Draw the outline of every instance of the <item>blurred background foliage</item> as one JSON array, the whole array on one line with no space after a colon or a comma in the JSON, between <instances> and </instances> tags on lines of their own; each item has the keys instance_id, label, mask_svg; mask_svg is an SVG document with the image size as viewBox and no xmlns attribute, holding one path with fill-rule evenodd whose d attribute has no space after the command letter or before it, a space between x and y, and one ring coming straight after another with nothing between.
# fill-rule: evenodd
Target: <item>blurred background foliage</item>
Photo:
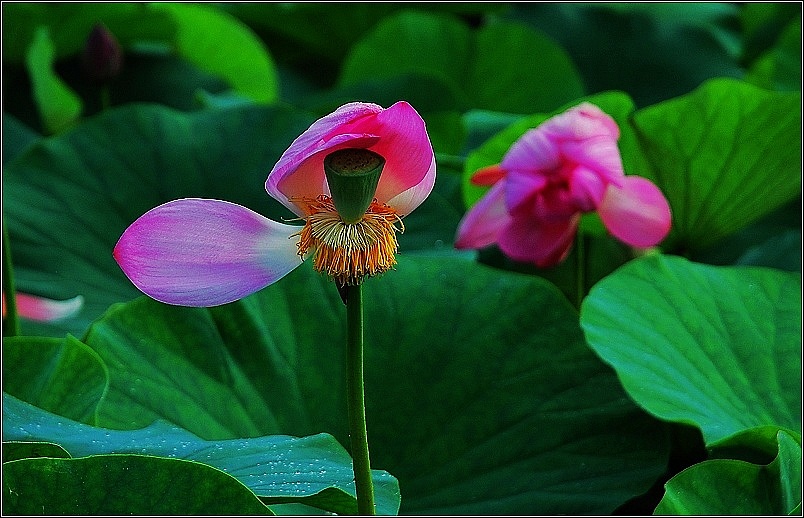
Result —
<instances>
[{"instance_id":1,"label":"blurred background foliage","mask_svg":"<svg viewBox=\"0 0 804 518\"><path fill-rule=\"evenodd\" d=\"M92 26L102 21L124 49L124 67L109 88L112 106L137 101L157 102L182 110L200 109L214 102L235 102L238 97L262 103L288 103L322 115L346 99L369 98L384 105L404 97L428 116L454 111L487 110L517 114L549 111L581 95L617 89L630 95L638 108L687 93L711 77L742 78L766 87L797 90L799 71L800 6L796 4L744 4L702 3L674 4L446 3L442 4L386 3L328 4L324 3L128 4L45 4L11 3L4 5L3 59L5 110L34 131L46 132L31 84L36 69L51 66L56 73L50 80L59 81L78 96L84 117L100 110L98 88L81 66L81 56ZM31 57L44 38L52 48L52 58L31 65Z\"/></svg>"}]
</instances>

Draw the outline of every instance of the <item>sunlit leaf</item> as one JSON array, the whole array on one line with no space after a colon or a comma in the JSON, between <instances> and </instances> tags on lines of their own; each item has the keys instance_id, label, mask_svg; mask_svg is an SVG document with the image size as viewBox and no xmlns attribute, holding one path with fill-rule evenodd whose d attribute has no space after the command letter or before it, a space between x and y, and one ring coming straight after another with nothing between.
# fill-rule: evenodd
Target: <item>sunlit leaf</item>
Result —
<instances>
[{"instance_id":1,"label":"sunlit leaf","mask_svg":"<svg viewBox=\"0 0 804 518\"><path fill-rule=\"evenodd\" d=\"M566 51L547 36L522 24L506 23L494 23L486 26L477 32L470 74L465 87L470 93L473 107L513 113L530 113L543 110L550 110L584 94L584 87L575 66Z\"/></svg>"},{"instance_id":2,"label":"sunlit leaf","mask_svg":"<svg viewBox=\"0 0 804 518\"><path fill-rule=\"evenodd\" d=\"M69 88L54 70L55 56L53 45L48 30L44 27L40 27L36 32L32 43L26 55L26 65L32 84L33 95L45 128L51 133L58 133L72 125L81 114L82 108L82 103L78 95Z\"/></svg>"},{"instance_id":3,"label":"sunlit leaf","mask_svg":"<svg viewBox=\"0 0 804 518\"><path fill-rule=\"evenodd\" d=\"M801 191L800 93L771 92L734 80L721 79L709 81L690 94L637 111L634 115L634 125L648 168L642 174L655 181L668 199L673 213L673 226L666 245L695 250L705 248L793 199Z\"/></svg>"},{"instance_id":4,"label":"sunlit leaf","mask_svg":"<svg viewBox=\"0 0 804 518\"><path fill-rule=\"evenodd\" d=\"M589 344L601 358L613 366L630 396L645 409L661 418L695 425L701 429L706 443L710 445L750 428L769 425L800 431L801 411L801 274L753 267L717 267L693 263L678 257L654 255L628 264L596 285L583 304L581 322Z\"/></svg>"}]
</instances>

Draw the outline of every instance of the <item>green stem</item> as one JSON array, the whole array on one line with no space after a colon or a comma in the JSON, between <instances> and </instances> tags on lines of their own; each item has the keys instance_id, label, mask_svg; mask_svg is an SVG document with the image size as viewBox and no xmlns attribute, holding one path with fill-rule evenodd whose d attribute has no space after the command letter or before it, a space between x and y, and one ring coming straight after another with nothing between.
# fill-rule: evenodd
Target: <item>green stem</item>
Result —
<instances>
[{"instance_id":1,"label":"green stem","mask_svg":"<svg viewBox=\"0 0 804 518\"><path fill-rule=\"evenodd\" d=\"M347 326L347 396L351 445L358 511L360 515L375 515L374 492L370 465L365 413L363 370L363 312L362 289L361 285L346 286Z\"/></svg>"},{"instance_id":2,"label":"green stem","mask_svg":"<svg viewBox=\"0 0 804 518\"><path fill-rule=\"evenodd\" d=\"M18 314L17 312L15 290L11 257L9 236L4 221L3 224L3 234L2 238L3 242L2 275L3 273L2 290L5 299L6 313L3 320L3 336L16 336L19 332Z\"/></svg>"},{"instance_id":3,"label":"green stem","mask_svg":"<svg viewBox=\"0 0 804 518\"><path fill-rule=\"evenodd\" d=\"M104 84L100 86L100 91L101 111L105 111L110 108L111 104L110 96L110 92L108 84Z\"/></svg>"},{"instance_id":4,"label":"green stem","mask_svg":"<svg viewBox=\"0 0 804 518\"><path fill-rule=\"evenodd\" d=\"M576 267L577 265L576 280L577 284L576 289L576 299L577 297L576 305L579 311L585 294L585 284L586 280L585 275L586 264L585 253L585 240L581 231L579 230L576 236Z\"/></svg>"}]
</instances>

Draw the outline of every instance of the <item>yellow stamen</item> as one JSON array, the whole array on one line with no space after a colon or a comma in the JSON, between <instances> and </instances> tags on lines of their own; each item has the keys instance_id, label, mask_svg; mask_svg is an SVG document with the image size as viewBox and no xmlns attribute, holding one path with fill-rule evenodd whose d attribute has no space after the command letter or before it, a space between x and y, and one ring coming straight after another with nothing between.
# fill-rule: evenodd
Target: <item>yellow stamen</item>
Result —
<instances>
[{"instance_id":1,"label":"yellow stamen","mask_svg":"<svg viewBox=\"0 0 804 518\"><path fill-rule=\"evenodd\" d=\"M298 245L298 254L303 257L312 250L314 251L314 268L318 271L325 273L341 285L353 285L361 283L365 277L377 275L389 270L396 264L395 255L398 248L396 232L404 232L404 225L399 215L389 206L372 201L361 220L354 223L346 223L340 217L330 197L321 195L314 199L291 200L306 204L305 226L293 236L301 236Z\"/></svg>"}]
</instances>

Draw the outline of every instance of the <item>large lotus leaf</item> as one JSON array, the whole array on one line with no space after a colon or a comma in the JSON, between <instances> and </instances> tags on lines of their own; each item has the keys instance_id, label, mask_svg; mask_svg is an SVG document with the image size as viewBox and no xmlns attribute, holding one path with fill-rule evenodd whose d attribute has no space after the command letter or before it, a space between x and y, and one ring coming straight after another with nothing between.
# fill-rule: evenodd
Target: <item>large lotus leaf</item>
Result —
<instances>
[{"instance_id":1,"label":"large lotus leaf","mask_svg":"<svg viewBox=\"0 0 804 518\"><path fill-rule=\"evenodd\" d=\"M4 220L9 230L17 283L19 290L60 300L82 294L86 304L77 318L54 324L23 322L24 334L47 334L62 337L66 331L82 337L88 323L115 302L129 300L140 295L113 260L112 249L126 227L147 210L173 199L188 197L216 198L238 203L276 220L293 216L265 192L264 180L283 151L314 119L313 115L288 108L237 107L189 113L184 113L156 106L134 105L110 110L83 123L73 131L37 142L3 171ZM461 210L453 203L455 182L449 173L438 179L433 194L409 218L407 232L400 237L400 251L450 244Z\"/></svg>"},{"instance_id":2,"label":"large lotus leaf","mask_svg":"<svg viewBox=\"0 0 804 518\"><path fill-rule=\"evenodd\" d=\"M415 11L403 11L381 19L372 31L366 33L362 40L353 45L343 64L339 82L341 86L359 83L367 79L384 78L414 72L431 75L444 81L456 94L465 93L459 80L463 79L471 57L471 29L455 17L445 14L434 14ZM463 96L464 103L469 100ZM382 56L381 61L376 58Z\"/></svg>"},{"instance_id":3,"label":"large lotus leaf","mask_svg":"<svg viewBox=\"0 0 804 518\"><path fill-rule=\"evenodd\" d=\"M645 409L660 418L693 424L701 429L706 443L711 445L750 428L771 425L800 432L801 408L801 274L756 267L718 267L694 263L682 258L656 254L629 263L596 285L583 303L580 322L590 345L603 360L613 366L630 396Z\"/></svg>"},{"instance_id":4,"label":"large lotus leaf","mask_svg":"<svg viewBox=\"0 0 804 518\"><path fill-rule=\"evenodd\" d=\"M515 113L531 113L535 111L548 110L584 94L584 86L574 64L564 49L543 33L521 24L500 22L484 26L476 34L474 55L471 60L471 70L466 87L470 94L473 107ZM545 80L547 70L549 79Z\"/></svg>"},{"instance_id":5,"label":"large lotus leaf","mask_svg":"<svg viewBox=\"0 0 804 518\"><path fill-rule=\"evenodd\" d=\"M3 390L16 397L43 409L83 423L94 424L98 404L107 386L107 374L99 357L82 342L69 335L64 339L45 337L4 337L2 346L3 354Z\"/></svg>"},{"instance_id":6,"label":"large lotus leaf","mask_svg":"<svg viewBox=\"0 0 804 518\"><path fill-rule=\"evenodd\" d=\"M710 460L691 466L675 476L665 484L666 492L653 514L662 515L790 515L801 505L801 467L802 457L800 439L782 431L777 433L778 455L769 465L759 465L737 460Z\"/></svg>"},{"instance_id":7,"label":"large lotus leaf","mask_svg":"<svg viewBox=\"0 0 804 518\"><path fill-rule=\"evenodd\" d=\"M236 95L225 81L205 72L187 61L173 54L150 52L135 52L125 54L125 62L118 76L109 85L102 85L89 78L82 64L82 58L77 55L66 58L56 64L56 71L61 79L78 95L83 103L82 122L112 106L136 103L148 103L159 104L183 111L202 110L204 93ZM5 102L4 109L26 125L41 133L45 133L38 109L34 102L31 89L10 86L27 83L27 71L21 66L9 65L4 68ZM239 96L245 102L254 103L245 97Z\"/></svg>"},{"instance_id":8,"label":"large lotus leaf","mask_svg":"<svg viewBox=\"0 0 804 518\"><path fill-rule=\"evenodd\" d=\"M337 513L352 513L356 511L351 458L334 438L324 433L305 437L273 436L213 441L204 440L183 429L159 420L142 429L123 431L89 426L46 412L4 393L3 440L8 441L50 442L60 445L74 458L111 454L134 454L193 461L211 466L236 478L267 503L299 502ZM383 514L396 514L399 507L399 488L395 479L386 473L374 470L377 510ZM196 475L207 483L210 479L210 472ZM75 476L83 476L88 487L93 484L82 471ZM143 471L158 470L158 466L142 466ZM176 468L182 477L194 474Z\"/></svg>"},{"instance_id":9,"label":"large lotus leaf","mask_svg":"<svg viewBox=\"0 0 804 518\"><path fill-rule=\"evenodd\" d=\"M76 459L62 459L46 458L17 460L3 464L4 492L3 513L17 515L183 515L269 515L273 514L248 488L225 473L200 463L138 455L103 455Z\"/></svg>"},{"instance_id":10,"label":"large lotus leaf","mask_svg":"<svg viewBox=\"0 0 804 518\"><path fill-rule=\"evenodd\" d=\"M616 376L585 347L575 312L551 285L537 278L496 271L468 261L400 256L397 270L366 282L366 387L368 430L373 466L393 473L400 480L404 513L606 513L648 488L664 468L666 449L664 429L634 406L623 393ZM326 431L348 445L344 378L344 307L334 287L306 263L279 282L241 301L209 309L173 307L144 298L115 306L90 328L85 340L102 358L110 373L110 386L100 410L100 424L115 428L136 428L164 418L209 440L275 434L306 435Z\"/></svg>"},{"instance_id":11,"label":"large lotus leaf","mask_svg":"<svg viewBox=\"0 0 804 518\"><path fill-rule=\"evenodd\" d=\"M470 152L475 150L492 137L523 117L520 115L484 110L470 110L463 114L463 124L466 126L467 136L465 144L465 151ZM493 161L495 157L488 157Z\"/></svg>"},{"instance_id":12,"label":"large lotus leaf","mask_svg":"<svg viewBox=\"0 0 804 518\"><path fill-rule=\"evenodd\" d=\"M800 92L770 92L736 80L719 79L709 81L690 94L639 110L634 114L633 124L646 160L644 175L655 181L667 197L673 210L674 222L668 241L683 250L699 250L711 245L791 200L801 191Z\"/></svg>"},{"instance_id":13,"label":"large lotus leaf","mask_svg":"<svg viewBox=\"0 0 804 518\"><path fill-rule=\"evenodd\" d=\"M520 24L502 22L486 25L475 31L456 17L446 14L404 11L384 18L353 47L343 63L339 84L343 86L374 79L391 77L408 73L421 73L441 79L451 87L465 107L524 113L550 109L582 94L583 86L572 62L563 50L546 36ZM550 70L550 81L545 81L545 70Z\"/></svg>"}]
</instances>

